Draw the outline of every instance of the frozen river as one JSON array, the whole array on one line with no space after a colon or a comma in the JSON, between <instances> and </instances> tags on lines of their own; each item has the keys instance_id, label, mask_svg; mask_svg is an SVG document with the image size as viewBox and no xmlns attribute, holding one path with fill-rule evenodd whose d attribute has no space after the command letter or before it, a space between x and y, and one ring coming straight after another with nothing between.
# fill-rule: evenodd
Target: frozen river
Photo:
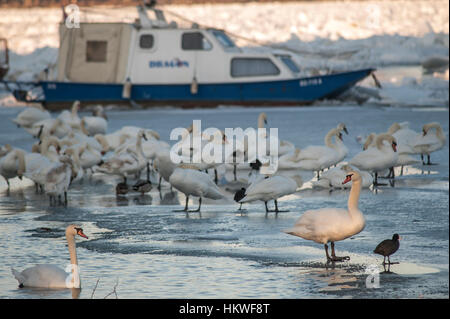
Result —
<instances>
[{"instance_id":1,"label":"frozen river","mask_svg":"<svg viewBox=\"0 0 450 319\"><path fill-rule=\"evenodd\" d=\"M10 194L6 193L4 180L0 180L0 298L90 298L97 283L93 298L103 298L116 286L118 298L423 298L448 298L449 204L448 142L444 149L432 154L431 160L439 165L424 167L420 165L407 167L403 175L396 178L395 185L362 190L359 205L366 218L366 227L360 234L336 244L337 254L351 256L351 261L327 266L322 245L285 234L281 231L291 226L304 211L324 207L346 207L348 191L313 191L307 182L313 175L303 174L306 183L301 190L279 201L279 205L290 212L266 215L263 203L247 204L241 213L229 192L230 201L204 201L201 214L172 212L184 204L184 195L171 191L166 183L160 193L156 188L144 196L131 192L123 199L116 199L114 188L119 179L97 174L70 188L68 207L50 207L46 198L35 194L34 186L14 179ZM108 110L109 126L107 131L112 132L127 124L155 129L166 142L173 127L188 127L195 120L201 120L204 128L255 127L258 115L262 110L268 114L268 127L278 128L280 138L290 141L300 148L313 144L320 145L327 131L341 121L347 125L350 135L344 135L344 141L349 150L348 161L361 149L355 137L386 131L392 123L408 121L412 129L419 132L423 124L435 121L440 122L448 138L448 107L399 108L359 106L321 106L300 108L224 108L202 110L156 109L126 111ZM63 230L71 223L80 223L89 239L77 238L77 249L82 281L82 291L58 290L19 289L10 268L21 270L37 263L53 263L63 268L70 262ZM366 288L366 268L375 265L381 270L382 257L371 253L377 244L398 232L402 238L400 249L391 259L400 263L391 267L392 273L380 273L380 288ZM7 143L29 150L34 141L30 135L10 122L22 108L0 108L0 145ZM229 174L221 176L221 187L225 190ZM195 198L190 204L193 208L198 203Z\"/></svg>"}]
</instances>

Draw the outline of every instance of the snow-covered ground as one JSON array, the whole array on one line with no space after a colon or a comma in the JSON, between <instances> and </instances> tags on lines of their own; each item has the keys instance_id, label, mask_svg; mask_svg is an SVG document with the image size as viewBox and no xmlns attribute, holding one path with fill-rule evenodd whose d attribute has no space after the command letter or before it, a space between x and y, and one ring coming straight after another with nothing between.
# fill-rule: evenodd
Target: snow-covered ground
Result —
<instances>
[{"instance_id":1,"label":"snow-covered ground","mask_svg":"<svg viewBox=\"0 0 450 319\"><path fill-rule=\"evenodd\" d=\"M319 69L333 71L370 67L381 68L379 78L384 88L378 92L384 104L398 101L400 105L439 105L448 106L449 0L415 1L378 1L287 2L202 5L172 5L164 7L169 21L174 20L181 24L187 24L169 12L175 13L203 25L224 29L229 32L256 41L252 44L238 37L236 42L248 50L255 50L256 43L270 44L272 48L261 48L269 51L274 47L288 49L303 69ZM58 51L58 24L62 18L61 8L0 9L0 35L7 38L11 52L11 69L6 79L30 81L38 79L43 69L56 63ZM135 7L113 8L82 8L80 21L117 21L132 22L138 16ZM407 76L408 70L397 74L390 71L394 66L417 66L412 76ZM437 64L444 66L423 76L421 64ZM0 105L10 105L14 101L11 97L0 100ZM371 86L372 82L366 81L364 85Z\"/></svg>"}]
</instances>

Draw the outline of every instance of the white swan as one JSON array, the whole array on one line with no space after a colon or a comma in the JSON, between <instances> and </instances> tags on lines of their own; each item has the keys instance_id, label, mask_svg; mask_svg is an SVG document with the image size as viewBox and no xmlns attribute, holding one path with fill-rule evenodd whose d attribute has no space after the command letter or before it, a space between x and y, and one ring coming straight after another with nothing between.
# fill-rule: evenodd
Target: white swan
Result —
<instances>
[{"instance_id":1,"label":"white swan","mask_svg":"<svg viewBox=\"0 0 450 319\"><path fill-rule=\"evenodd\" d=\"M359 153L354 156L348 163L362 170L373 172L375 175L374 181L374 185L378 185L377 177L379 172L383 171L392 167L396 164L398 159L398 155L396 149L397 144L395 138L388 134L379 134L376 139L376 147L371 147L366 150ZM385 141L389 142L389 145L384 144L384 140Z\"/></svg>"},{"instance_id":2,"label":"white swan","mask_svg":"<svg viewBox=\"0 0 450 319\"><path fill-rule=\"evenodd\" d=\"M31 267L19 272L12 268L12 272L14 276L19 283L19 287L60 288L81 288L81 283L78 268L78 263L76 251L75 235L88 239L88 238L84 233L82 228L76 225L69 225L66 229L65 233L70 257L71 269L71 274L54 265L46 264L42 264Z\"/></svg>"},{"instance_id":3,"label":"white swan","mask_svg":"<svg viewBox=\"0 0 450 319\"><path fill-rule=\"evenodd\" d=\"M5 179L7 183L9 190L10 184L9 180L15 177L19 177L21 179L26 170L24 158L19 154L24 151L17 149L13 149L0 159L0 173Z\"/></svg>"},{"instance_id":4,"label":"white swan","mask_svg":"<svg viewBox=\"0 0 450 319\"><path fill-rule=\"evenodd\" d=\"M60 158L60 162L54 165L46 171L45 177L44 188L45 193L49 196L50 203L55 202L57 197L60 202L62 194L64 197L64 204L67 204L67 193L74 173L73 167L73 163L70 157L66 155L62 155Z\"/></svg>"},{"instance_id":5,"label":"white swan","mask_svg":"<svg viewBox=\"0 0 450 319\"><path fill-rule=\"evenodd\" d=\"M75 101L72 106L71 111L65 110L61 112L57 118L59 119L69 126L73 129L79 129L81 125L81 120L78 115L78 111L80 106L80 102L79 101Z\"/></svg>"},{"instance_id":6,"label":"white swan","mask_svg":"<svg viewBox=\"0 0 450 319\"><path fill-rule=\"evenodd\" d=\"M103 117L99 116L84 116L82 119L82 124L87 132L89 136L93 136L97 134L106 134L108 128L108 124L107 120Z\"/></svg>"},{"instance_id":7,"label":"white swan","mask_svg":"<svg viewBox=\"0 0 450 319\"><path fill-rule=\"evenodd\" d=\"M338 164L337 166L326 171L322 174L320 180L314 181L312 183L313 188L348 188L352 186L352 182L342 184L342 182L350 171L356 171L360 174L362 179L361 186L362 188L366 188L370 187L373 183L373 178L371 174L365 171L361 171L354 167L348 164Z\"/></svg>"},{"instance_id":8,"label":"white swan","mask_svg":"<svg viewBox=\"0 0 450 319\"><path fill-rule=\"evenodd\" d=\"M443 148L446 142L446 137L444 133L440 124L436 122L434 122L423 125L422 131L423 133L417 137L412 146L416 154L421 154L422 161L424 165L433 165L430 161L430 154ZM423 157L425 155L427 155L427 163L425 163Z\"/></svg>"},{"instance_id":9,"label":"white swan","mask_svg":"<svg viewBox=\"0 0 450 319\"><path fill-rule=\"evenodd\" d=\"M278 213L279 212L277 200L279 198L296 192L297 189L302 186L303 182L299 176L295 176L291 178L283 176L275 175L277 176L267 177L261 176L254 181L248 188L245 192L244 197L237 202L244 203L259 200L263 201L265 204L266 213L269 212L267 204L268 200L274 200L275 204L275 212Z\"/></svg>"},{"instance_id":10,"label":"white swan","mask_svg":"<svg viewBox=\"0 0 450 319\"><path fill-rule=\"evenodd\" d=\"M301 150L298 158L299 164L298 168L303 170L316 171L318 179L320 176L320 171L333 165L336 165L345 155L347 151L343 147L343 143L337 141L342 139L342 134L338 128L334 128L329 131L325 137L325 146L309 146ZM332 137L335 137L335 143L333 143Z\"/></svg>"},{"instance_id":11,"label":"white swan","mask_svg":"<svg viewBox=\"0 0 450 319\"><path fill-rule=\"evenodd\" d=\"M156 157L153 163L155 170L157 170L160 176L159 181L158 189L161 189L161 183L163 177L166 182L169 182L169 179L173 172L177 167L177 165L173 163L170 157L170 150L166 149L163 150L157 153Z\"/></svg>"},{"instance_id":12,"label":"white swan","mask_svg":"<svg viewBox=\"0 0 450 319\"><path fill-rule=\"evenodd\" d=\"M50 113L46 110L39 104L39 107L28 107L17 115L16 118L12 119L12 121L20 127L25 127L29 128L30 127L37 122L48 119L52 118L51 117Z\"/></svg>"},{"instance_id":13,"label":"white swan","mask_svg":"<svg viewBox=\"0 0 450 319\"><path fill-rule=\"evenodd\" d=\"M352 180L352 185L348 200L348 209L330 208L326 208L307 211L297 220L293 227L284 231L286 233L319 243L324 244L327 261L341 261L350 259L348 256L344 257L338 257L335 255L334 242L343 240L361 232L365 226L365 219L358 207L358 202L361 189L361 177L358 172L354 171L348 173L345 179L342 183L346 183ZM328 243L331 242L331 258L328 252Z\"/></svg>"},{"instance_id":14,"label":"white swan","mask_svg":"<svg viewBox=\"0 0 450 319\"><path fill-rule=\"evenodd\" d=\"M35 137L40 138L41 134L47 135L51 135L55 136L59 138L63 138L72 131L72 128L60 119L56 118L56 119L51 118L34 123L30 128L26 128L24 129Z\"/></svg>"},{"instance_id":15,"label":"white swan","mask_svg":"<svg viewBox=\"0 0 450 319\"><path fill-rule=\"evenodd\" d=\"M181 211L188 211L188 206L189 196L194 196L199 197L199 206L197 210L199 212L201 208L202 198L209 198L215 200L221 199L225 197L209 175L203 172L197 170L188 164L180 164L173 172L169 179L170 184L175 188L186 195L186 201L185 208Z\"/></svg>"}]
</instances>

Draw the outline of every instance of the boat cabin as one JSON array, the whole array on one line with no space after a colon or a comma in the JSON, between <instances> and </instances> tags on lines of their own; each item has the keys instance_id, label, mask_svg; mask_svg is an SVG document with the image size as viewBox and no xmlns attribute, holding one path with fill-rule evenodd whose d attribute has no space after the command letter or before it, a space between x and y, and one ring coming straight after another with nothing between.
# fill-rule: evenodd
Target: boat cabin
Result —
<instances>
[{"instance_id":1,"label":"boat cabin","mask_svg":"<svg viewBox=\"0 0 450 319\"><path fill-rule=\"evenodd\" d=\"M271 53L244 53L223 30L198 28L195 24L190 28L178 28L175 23L167 23L162 12L153 8L158 19L154 20L148 18L145 8L139 6L139 19L134 23L80 23L80 28L67 28L65 24L60 24L60 47L58 61L57 81L66 82L107 83L161 84L220 83L253 82L291 79L297 77L300 71L298 67L289 55L275 55Z\"/></svg>"}]
</instances>

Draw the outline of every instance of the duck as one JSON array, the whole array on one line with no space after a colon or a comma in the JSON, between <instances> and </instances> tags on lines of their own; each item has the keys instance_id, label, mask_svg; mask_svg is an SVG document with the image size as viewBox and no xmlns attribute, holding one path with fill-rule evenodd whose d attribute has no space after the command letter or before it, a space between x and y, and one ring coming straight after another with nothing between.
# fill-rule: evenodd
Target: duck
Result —
<instances>
[{"instance_id":1,"label":"duck","mask_svg":"<svg viewBox=\"0 0 450 319\"><path fill-rule=\"evenodd\" d=\"M209 175L196 169L196 168L189 164L180 164L172 173L169 179L169 183L176 189L185 194L186 198L186 203L184 209L180 211L188 212L188 206L189 196L194 196L199 197L199 205L197 210L193 210L193 212L200 212L202 202L202 198L209 198L215 200L223 199L225 197Z\"/></svg>"},{"instance_id":2,"label":"duck","mask_svg":"<svg viewBox=\"0 0 450 319\"><path fill-rule=\"evenodd\" d=\"M150 192L152 188L152 184L150 180L148 179L144 180L139 180L134 184L132 188L133 190L138 192L142 194L140 195L143 195L148 192Z\"/></svg>"},{"instance_id":3,"label":"duck","mask_svg":"<svg viewBox=\"0 0 450 319\"><path fill-rule=\"evenodd\" d=\"M115 188L116 194L116 196L126 195L128 192L129 191L129 187L126 182L121 182L117 184Z\"/></svg>"},{"instance_id":4,"label":"duck","mask_svg":"<svg viewBox=\"0 0 450 319\"><path fill-rule=\"evenodd\" d=\"M349 164L356 167L361 170L373 172L375 176L373 185L382 185L378 183L378 173L392 167L396 164L398 159L397 148L397 144L395 138L388 134L384 133L377 136L376 139L376 147L370 147L364 151L357 154L349 161ZM386 140L389 144L388 146L384 143Z\"/></svg>"},{"instance_id":5,"label":"duck","mask_svg":"<svg viewBox=\"0 0 450 319\"><path fill-rule=\"evenodd\" d=\"M242 197L237 203L244 203L259 200L263 201L265 204L266 213L270 212L267 205L268 201L274 200L275 206L275 213L279 212L277 199L281 198L281 197L295 193L298 188L302 186L303 183L300 176L287 177L278 175L272 176L266 176L262 175L262 177L256 179L246 190L243 199Z\"/></svg>"},{"instance_id":6,"label":"duck","mask_svg":"<svg viewBox=\"0 0 450 319\"><path fill-rule=\"evenodd\" d=\"M28 287L44 288L48 289L61 288L81 288L81 282L78 269L78 261L76 251L76 247L75 236L79 236L88 239L88 236L85 235L82 228L77 225L68 225L65 232L70 258L71 269L72 273L70 274L64 270L54 265L48 264L40 264L26 269L21 272L16 271L13 267L11 270L13 275L19 283L19 288Z\"/></svg>"},{"instance_id":7,"label":"duck","mask_svg":"<svg viewBox=\"0 0 450 319\"><path fill-rule=\"evenodd\" d=\"M434 165L434 163L431 163L430 158L431 153L435 152L443 148L446 142L446 137L441 126L438 122L431 122L423 125L422 130L422 134L418 136L415 140L412 145L413 149L416 154L420 154L423 165ZM424 159L424 155L427 155L427 162L425 163Z\"/></svg>"},{"instance_id":8,"label":"duck","mask_svg":"<svg viewBox=\"0 0 450 319\"><path fill-rule=\"evenodd\" d=\"M394 264L390 262L390 255L394 254L399 248L400 246L400 237L397 233L393 235L392 239L388 239L384 240L376 246L376 247L373 252L380 255L384 256L383 265L386 264L385 261L386 257L388 257L388 264Z\"/></svg>"},{"instance_id":9,"label":"duck","mask_svg":"<svg viewBox=\"0 0 450 319\"><path fill-rule=\"evenodd\" d=\"M292 228L284 230L285 233L318 243L324 245L327 262L338 262L350 260L349 256L339 257L335 255L335 242L344 240L361 232L365 227L365 219L358 206L358 202L360 194L362 178L358 171L350 171L346 176L342 183L352 182L352 184L348 200L348 209L332 208L325 208L307 211L297 220ZM328 252L328 243L331 243L331 257Z\"/></svg>"}]
</instances>

